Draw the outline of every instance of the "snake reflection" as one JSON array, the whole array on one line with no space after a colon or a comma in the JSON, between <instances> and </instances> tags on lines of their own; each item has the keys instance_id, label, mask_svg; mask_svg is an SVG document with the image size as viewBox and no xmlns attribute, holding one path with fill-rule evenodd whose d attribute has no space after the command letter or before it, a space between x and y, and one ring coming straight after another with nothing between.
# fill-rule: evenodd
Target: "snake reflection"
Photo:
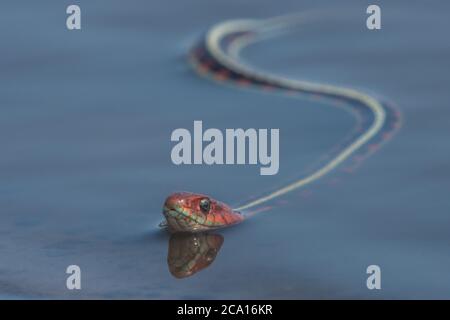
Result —
<instances>
[{"instance_id":1,"label":"snake reflection","mask_svg":"<svg viewBox=\"0 0 450 320\"><path fill-rule=\"evenodd\" d=\"M172 275L177 278L185 278L191 276L200 271L208 267L215 259L224 241L223 236L219 234L205 233L172 233L169 240L167 261L169 270Z\"/></svg>"}]
</instances>

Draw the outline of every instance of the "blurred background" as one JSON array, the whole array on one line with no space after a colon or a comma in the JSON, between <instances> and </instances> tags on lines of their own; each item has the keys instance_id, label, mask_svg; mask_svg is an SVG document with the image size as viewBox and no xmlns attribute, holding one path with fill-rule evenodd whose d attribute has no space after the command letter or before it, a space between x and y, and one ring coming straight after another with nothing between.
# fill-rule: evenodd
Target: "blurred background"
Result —
<instances>
[{"instance_id":1,"label":"blurred background","mask_svg":"<svg viewBox=\"0 0 450 320\"><path fill-rule=\"evenodd\" d=\"M450 298L450 201L448 195L450 188L450 95L448 88L450 78L449 3L445 1L315 1L161 0L36 1L8 0L0 4L0 298L143 298L147 299L178 298ZM396 103L403 117L403 126L395 137L351 174L338 170L317 183L274 202L274 208L237 227L220 232L213 243L208 268L181 279L174 276L170 246L189 251L189 242L173 239L158 229L164 197L177 190L205 193L232 205L244 202L302 176L352 130L356 121L346 112L325 103L286 98L280 95L221 86L197 76L187 64L188 51L213 24L234 18L264 18L312 9L330 11L334 14L312 22L291 33L259 43L244 50L243 57L255 67L289 77L356 88ZM259 166L173 166L170 157L170 133L178 127L192 130L193 120L203 120L204 128L280 128L280 172L274 176L259 176ZM72 3L82 7L82 31L69 31L66 27L66 7ZM380 5L382 30L370 32L366 27L366 8L371 3ZM366 268L373 263L382 267L382 290L366 289ZM81 266L82 290L69 291L66 287L66 267L73 264Z\"/></svg>"}]
</instances>

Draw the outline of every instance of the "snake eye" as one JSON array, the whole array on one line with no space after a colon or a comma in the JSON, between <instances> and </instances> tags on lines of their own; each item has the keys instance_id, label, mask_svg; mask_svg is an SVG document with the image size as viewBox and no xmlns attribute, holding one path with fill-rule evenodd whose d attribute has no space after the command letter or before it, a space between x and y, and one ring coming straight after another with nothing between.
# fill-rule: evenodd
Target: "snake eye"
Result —
<instances>
[{"instance_id":1,"label":"snake eye","mask_svg":"<svg viewBox=\"0 0 450 320\"><path fill-rule=\"evenodd\" d=\"M200 206L201 211L204 213L208 213L210 209L210 200L207 198L203 198L200 202L199 206Z\"/></svg>"}]
</instances>

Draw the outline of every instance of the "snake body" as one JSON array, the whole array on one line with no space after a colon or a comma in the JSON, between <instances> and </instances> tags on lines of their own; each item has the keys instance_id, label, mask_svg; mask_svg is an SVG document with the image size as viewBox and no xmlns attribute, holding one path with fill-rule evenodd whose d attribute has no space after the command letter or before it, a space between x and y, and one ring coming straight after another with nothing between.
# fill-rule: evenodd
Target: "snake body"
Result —
<instances>
[{"instance_id":1,"label":"snake body","mask_svg":"<svg viewBox=\"0 0 450 320\"><path fill-rule=\"evenodd\" d=\"M277 75L266 73L248 66L239 59L239 52L248 45L265 38L269 35L295 23L292 17L278 17L264 20L237 20L224 22L212 27L201 42L191 51L190 61L197 73L212 78L217 81L230 83L246 88L257 88L275 90L291 93L300 94L304 97L317 97L325 99L338 105L345 105L370 120L365 127L355 138L344 146L325 164L310 174L302 178L259 198L253 200L234 209L207 196L191 193L175 193L167 198L163 210L169 229L174 232L195 232L220 228L236 224L244 220L245 215L241 214L244 210L256 207L315 181L321 178L342 164L358 151L365 148L366 154L375 151L381 143L389 139L393 133L400 125L400 114L388 104L358 90L285 78ZM201 202L210 204L202 207Z\"/></svg>"}]
</instances>

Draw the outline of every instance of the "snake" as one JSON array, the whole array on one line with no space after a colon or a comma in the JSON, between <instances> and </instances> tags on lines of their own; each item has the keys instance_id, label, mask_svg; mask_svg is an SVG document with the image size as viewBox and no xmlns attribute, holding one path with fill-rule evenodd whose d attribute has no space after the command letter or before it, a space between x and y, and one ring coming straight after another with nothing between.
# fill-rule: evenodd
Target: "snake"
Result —
<instances>
[{"instance_id":1,"label":"snake","mask_svg":"<svg viewBox=\"0 0 450 320\"><path fill-rule=\"evenodd\" d=\"M193 48L189 55L189 61L194 70L200 75L221 83L228 83L244 89L253 89L287 93L291 97L297 94L303 98L322 99L338 106L344 106L355 114L365 119L363 128L360 128L354 138L339 148L331 158L311 173L284 186L235 208L204 194L188 192L175 192L167 197L163 206L163 213L165 220L160 224L173 233L197 233L232 226L240 223L252 216L248 210L259 206L315 182L340 166L359 151L363 150L358 159L364 159L366 155L378 150L380 145L391 138L400 126L401 122L400 114L393 104L355 89L288 78L260 70L245 63L239 55L242 50L252 44L277 34L299 23L305 17L295 14L265 19L242 19L225 21L213 26Z\"/></svg>"}]
</instances>

